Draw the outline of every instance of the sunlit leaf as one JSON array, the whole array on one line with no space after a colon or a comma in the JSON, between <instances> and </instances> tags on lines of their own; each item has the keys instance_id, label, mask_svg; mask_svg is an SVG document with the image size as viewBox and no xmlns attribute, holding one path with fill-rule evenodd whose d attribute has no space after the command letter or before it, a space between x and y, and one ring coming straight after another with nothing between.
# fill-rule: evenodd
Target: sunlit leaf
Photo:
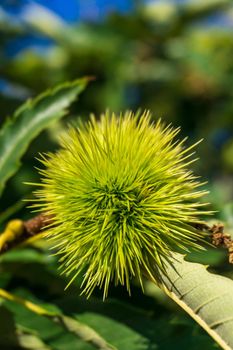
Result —
<instances>
[{"instance_id":1,"label":"sunlit leaf","mask_svg":"<svg viewBox=\"0 0 233 350\"><path fill-rule=\"evenodd\" d=\"M88 80L84 78L70 83L66 83L37 97L37 98L28 101L17 110L13 117L7 120L0 132L0 194L3 191L6 181L16 172L20 165L20 159L33 139L44 129L53 122L59 119L65 115L69 106L83 90L87 84Z\"/></svg>"}]
</instances>

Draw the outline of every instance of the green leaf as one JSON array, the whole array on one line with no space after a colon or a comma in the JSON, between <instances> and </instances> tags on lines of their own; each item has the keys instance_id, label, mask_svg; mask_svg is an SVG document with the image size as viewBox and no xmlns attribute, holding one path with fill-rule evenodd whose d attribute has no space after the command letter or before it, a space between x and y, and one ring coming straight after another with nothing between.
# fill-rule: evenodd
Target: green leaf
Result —
<instances>
[{"instance_id":1,"label":"green leaf","mask_svg":"<svg viewBox=\"0 0 233 350\"><path fill-rule=\"evenodd\" d=\"M21 248L23 249L12 250L8 252L8 253L1 256L0 257L0 262L1 264L8 263L14 263L18 265L19 267L19 264L23 264L42 263L40 264L50 263L53 261L53 257L43 254L38 250L34 249Z\"/></svg>"},{"instance_id":2,"label":"green leaf","mask_svg":"<svg viewBox=\"0 0 233 350\"><path fill-rule=\"evenodd\" d=\"M0 348L4 348L4 346L9 345L9 342L17 343L17 338L15 332L15 326L14 317L11 311L8 310L5 306L1 305L0 306Z\"/></svg>"},{"instance_id":3,"label":"green leaf","mask_svg":"<svg viewBox=\"0 0 233 350\"><path fill-rule=\"evenodd\" d=\"M17 296L6 291L7 290L0 289L0 299L11 301L22 306L35 314L40 317L44 317L58 325L64 330L76 336L85 342L89 343L95 348L103 350L116 350L116 348L107 343L104 338L99 335L94 329L81 322L78 320L63 314L60 311L56 306L51 304L47 304L42 306L31 302L32 301ZM31 315L29 318L31 323Z\"/></svg>"},{"instance_id":4,"label":"green leaf","mask_svg":"<svg viewBox=\"0 0 233 350\"><path fill-rule=\"evenodd\" d=\"M66 330L71 333L77 336L84 341L93 345L95 348L105 350L117 350L116 348L106 342L106 340L102 337L92 328L76 319L60 314L55 319L56 323L61 326Z\"/></svg>"},{"instance_id":5,"label":"green leaf","mask_svg":"<svg viewBox=\"0 0 233 350\"><path fill-rule=\"evenodd\" d=\"M0 348L6 350L20 349L39 350L50 350L51 348L49 347L39 338L37 333L21 327L19 325L15 324L14 317L13 313L4 306L0 304Z\"/></svg>"},{"instance_id":6,"label":"green leaf","mask_svg":"<svg viewBox=\"0 0 233 350\"><path fill-rule=\"evenodd\" d=\"M171 262L166 264L166 275L162 275L160 285L163 290L195 320L224 350L231 350L233 347L233 281L225 277L213 274L208 272L205 266L195 263L191 263L184 260L183 255L175 254Z\"/></svg>"},{"instance_id":7,"label":"green leaf","mask_svg":"<svg viewBox=\"0 0 233 350\"><path fill-rule=\"evenodd\" d=\"M34 350L52 350L52 348L48 346L40 339L38 334L34 334L35 332L29 330L25 330L21 327L17 325L16 326L16 332L18 343L16 348L10 346L9 349L17 349ZM7 350L8 348L6 347L3 349ZM9 346L9 343L6 345Z\"/></svg>"},{"instance_id":8,"label":"green leaf","mask_svg":"<svg viewBox=\"0 0 233 350\"><path fill-rule=\"evenodd\" d=\"M174 310L163 308L158 304L155 304L151 298L147 298L140 293L140 299L135 299L136 307L124 302L118 300L108 299L103 303L102 299L92 298L86 300L82 297L68 296L64 296L56 302L65 314L69 314L73 317L77 315L78 319L96 330L104 338L120 350L157 350L183 349L196 350L202 349L209 350L213 350L214 344L212 340L203 330L184 314L174 315ZM135 297L131 297L127 300L132 302ZM147 306L147 310L141 309ZM173 321L176 317L176 323ZM141 307L139 306L141 299Z\"/></svg>"},{"instance_id":9,"label":"green leaf","mask_svg":"<svg viewBox=\"0 0 233 350\"><path fill-rule=\"evenodd\" d=\"M15 320L19 324L24 328L29 329L33 332L40 335L40 337L44 343L49 345L53 350L57 349L72 350L80 349L87 350L94 350L94 348L88 344L87 345L72 334L66 332L60 327L56 324L50 319L43 317L37 315L31 312L22 306L11 303L8 307L13 311Z\"/></svg>"},{"instance_id":10,"label":"green leaf","mask_svg":"<svg viewBox=\"0 0 233 350\"><path fill-rule=\"evenodd\" d=\"M20 159L33 139L43 130L53 122L59 119L65 115L69 106L84 89L88 82L88 78L83 78L70 83L66 83L55 88L43 94L32 100L29 100L18 109L12 118L8 119L0 132L0 195L4 188L6 181L16 172L20 165Z\"/></svg>"},{"instance_id":11,"label":"green leaf","mask_svg":"<svg viewBox=\"0 0 233 350\"><path fill-rule=\"evenodd\" d=\"M122 324L122 323L112 319L112 318L96 314L97 313L87 313L75 316L90 327L98 331L99 334L105 339L113 344L117 349L121 350L125 349L130 350L144 350L148 349L148 340L140 334L136 332L126 325Z\"/></svg>"}]
</instances>

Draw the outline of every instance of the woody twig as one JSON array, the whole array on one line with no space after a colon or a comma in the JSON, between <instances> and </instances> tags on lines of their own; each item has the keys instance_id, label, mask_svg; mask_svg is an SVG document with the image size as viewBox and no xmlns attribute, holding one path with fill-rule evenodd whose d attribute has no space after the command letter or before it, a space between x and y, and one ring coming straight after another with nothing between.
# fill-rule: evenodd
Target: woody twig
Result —
<instances>
[{"instance_id":1,"label":"woody twig","mask_svg":"<svg viewBox=\"0 0 233 350\"><path fill-rule=\"evenodd\" d=\"M6 227L4 232L0 236L0 255L17 246L21 244L28 239L40 233L49 225L53 224L53 217L49 215L43 213L38 215L31 219L26 221L18 220L18 219L10 221ZM210 226L206 223L197 223L192 225L197 229L206 232L210 235L211 242L214 246L226 248L228 250L229 258L229 262L233 264L233 241L230 235L224 232L224 225L221 223Z\"/></svg>"},{"instance_id":2,"label":"woody twig","mask_svg":"<svg viewBox=\"0 0 233 350\"><path fill-rule=\"evenodd\" d=\"M225 248L228 250L229 258L229 263L233 264L233 241L229 233L224 233L224 225L221 223L210 226L205 223L196 223L198 224L194 224L195 228L206 232L210 234L211 243L215 246L221 248L219 247Z\"/></svg>"},{"instance_id":3,"label":"woody twig","mask_svg":"<svg viewBox=\"0 0 233 350\"><path fill-rule=\"evenodd\" d=\"M29 220L23 221L18 219L12 220L8 223L4 231L0 236L0 255L17 246L21 244L28 239L42 232L45 227L53 223L52 215L40 214Z\"/></svg>"}]
</instances>

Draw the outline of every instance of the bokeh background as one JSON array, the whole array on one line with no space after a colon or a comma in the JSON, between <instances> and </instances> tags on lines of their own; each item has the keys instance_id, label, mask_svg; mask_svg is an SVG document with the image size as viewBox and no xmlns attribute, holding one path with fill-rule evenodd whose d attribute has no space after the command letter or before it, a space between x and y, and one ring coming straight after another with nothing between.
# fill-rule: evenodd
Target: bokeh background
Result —
<instances>
[{"instance_id":1,"label":"bokeh background","mask_svg":"<svg viewBox=\"0 0 233 350\"><path fill-rule=\"evenodd\" d=\"M223 207L231 202L233 195L232 173L233 167L233 34L233 11L232 2L227 0L153 1L117 0L113 1L95 0L43 0L37 1L21 0L0 0L0 94L1 122L23 101L58 83L86 75L96 77L73 110L73 114L86 118L91 111L98 114L108 109L118 112L127 109L150 109L155 118L161 117L166 121L182 127L182 135L189 135L189 143L205 138L197 150L201 160L195 165L204 178L210 180L211 200L215 209L223 211ZM19 185L19 177L26 179L36 176L32 170L33 159L40 144L44 150L48 150L59 132L57 127L49 131L50 135L42 145L40 139L29 150L23 170L24 174L19 173L10 185L15 187L13 193L18 196L28 191L27 187Z\"/></svg>"},{"instance_id":2,"label":"bokeh background","mask_svg":"<svg viewBox=\"0 0 233 350\"><path fill-rule=\"evenodd\" d=\"M233 10L232 0L143 1L139 0L48 0L34 1L0 0L0 96L1 124L22 102L59 83L85 76L95 77L78 101L72 106L70 115L43 133L33 142L23 159L20 171L10 180L0 203L0 225L8 218L19 216L25 218L31 215L22 199L31 195L31 188L23 183L29 181L39 181L37 171L33 168L39 164L35 159L39 152L45 152L56 149L58 137L67 124L78 117L87 119L90 113L98 115L108 109L117 112L127 109L138 110L150 109L155 119L160 117L166 122L181 127L181 137L188 136L187 145L204 138L197 150L200 160L194 165L196 173L209 182L205 186L210 192L208 199L210 208L217 211L214 217L223 221L230 233L233 227ZM173 307L150 285L146 296L141 300L141 292L136 290L131 300L120 288L111 292L114 297L128 302L135 307L139 305L147 313L153 308L161 313L160 324L167 326L167 320L172 321L173 326L166 330L173 339L172 348L183 349L215 349L214 345L185 317L165 313ZM48 300L57 293L61 295L65 281L51 274L49 267L37 267L37 271L47 282L50 278L54 286L47 290L40 279L36 280L28 273L27 277L17 270L13 282L11 272L6 279L12 288L23 281L39 295L47 295ZM232 268L227 262L226 254L222 251L211 251L201 257L202 261L210 264L214 270L232 277ZM119 319L132 310L114 304L102 306L101 301L89 303L75 299L80 310L102 310L104 314L119 313ZM151 349L158 348L154 344L159 344L159 349L171 349L171 344L161 341L159 336L165 339L166 333L152 335L152 328L162 332L157 323L148 323L149 331L139 326L135 320L133 327L151 340ZM145 326L148 320L134 310L136 319L142 317ZM199 339L196 343L190 340L190 331ZM42 262L35 257L30 256L35 266ZM17 261L18 266L25 266L23 262ZM65 342L64 349L70 349ZM11 270L15 266L11 261ZM194 259L201 259L196 254Z\"/></svg>"}]
</instances>

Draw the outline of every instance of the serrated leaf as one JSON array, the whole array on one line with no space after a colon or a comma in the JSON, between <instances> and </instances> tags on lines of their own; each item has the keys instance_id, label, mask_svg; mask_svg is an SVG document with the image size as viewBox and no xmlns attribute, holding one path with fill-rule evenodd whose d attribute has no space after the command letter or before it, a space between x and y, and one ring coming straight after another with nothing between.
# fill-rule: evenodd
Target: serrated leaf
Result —
<instances>
[{"instance_id":1,"label":"serrated leaf","mask_svg":"<svg viewBox=\"0 0 233 350\"><path fill-rule=\"evenodd\" d=\"M89 81L85 78L72 82L66 83L46 92L34 99L28 101L21 106L16 112L13 117L6 121L0 132L0 195L4 188L6 181L16 172L20 165L20 159L33 139L43 130L53 122L59 119L65 115L68 107L84 89Z\"/></svg>"},{"instance_id":2,"label":"serrated leaf","mask_svg":"<svg viewBox=\"0 0 233 350\"><path fill-rule=\"evenodd\" d=\"M208 272L205 266L195 263L191 263L184 260L183 256L176 254L170 264L166 263L166 275L161 276L162 281L161 286L169 296L189 314L224 350L231 350L233 347L233 281L225 277L213 274Z\"/></svg>"}]
</instances>

